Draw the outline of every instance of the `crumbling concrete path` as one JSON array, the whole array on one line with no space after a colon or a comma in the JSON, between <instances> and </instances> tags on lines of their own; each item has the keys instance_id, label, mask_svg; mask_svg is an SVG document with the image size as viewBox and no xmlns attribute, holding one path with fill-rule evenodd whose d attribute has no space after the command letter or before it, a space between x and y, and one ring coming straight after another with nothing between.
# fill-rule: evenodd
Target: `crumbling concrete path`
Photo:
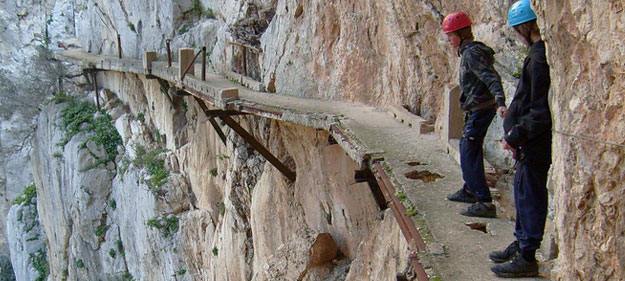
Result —
<instances>
[{"instance_id":1,"label":"crumbling concrete path","mask_svg":"<svg viewBox=\"0 0 625 281\"><path fill-rule=\"evenodd\" d=\"M205 81L193 76L187 75L182 82L179 76L177 65L168 68L166 62L153 62L149 73L142 61L95 55L78 50L70 50L57 55L60 59L73 61L81 65L84 69L126 72L156 77L191 92L217 109L249 113L315 128L328 130L351 157L362 166L371 159L382 159L390 180L398 194L406 195L405 205L413 205L416 211L412 218L427 246L427 252L420 255L425 266L431 266L442 280L499 280L488 270L492 264L487 258L489 251L505 248L513 239L514 223L505 218L488 219L463 217L457 213L468 205L444 200L446 194L453 193L461 187L463 183L459 166L446 152L446 144L436 134L419 134L413 129L395 120L393 116L384 110L360 104L323 100L307 99L290 96L253 91L216 74L208 74ZM474 230L467 225L480 222L485 225L484 231ZM414 176L410 179L406 175L412 172ZM544 280L540 279L519 279L524 280Z\"/></svg>"}]
</instances>

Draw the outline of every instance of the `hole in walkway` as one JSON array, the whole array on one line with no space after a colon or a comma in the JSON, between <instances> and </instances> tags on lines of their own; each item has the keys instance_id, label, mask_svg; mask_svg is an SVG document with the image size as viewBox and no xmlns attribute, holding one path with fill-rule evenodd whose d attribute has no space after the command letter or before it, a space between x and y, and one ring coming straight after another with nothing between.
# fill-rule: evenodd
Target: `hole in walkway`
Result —
<instances>
[{"instance_id":1,"label":"hole in walkway","mask_svg":"<svg viewBox=\"0 0 625 281\"><path fill-rule=\"evenodd\" d=\"M481 231L484 233L488 233L487 229L487 225L485 223L473 222L471 223L464 223L473 230Z\"/></svg>"},{"instance_id":2,"label":"hole in walkway","mask_svg":"<svg viewBox=\"0 0 625 281\"><path fill-rule=\"evenodd\" d=\"M414 161L406 163L408 165L413 167L416 166L422 165L426 165L427 164L417 161Z\"/></svg>"},{"instance_id":3,"label":"hole in walkway","mask_svg":"<svg viewBox=\"0 0 625 281\"><path fill-rule=\"evenodd\" d=\"M406 173L404 177L415 180L417 179L421 180L426 183L432 182L438 180L436 179L445 178L441 175L436 173L432 173L428 171L411 171L413 172Z\"/></svg>"}]
</instances>

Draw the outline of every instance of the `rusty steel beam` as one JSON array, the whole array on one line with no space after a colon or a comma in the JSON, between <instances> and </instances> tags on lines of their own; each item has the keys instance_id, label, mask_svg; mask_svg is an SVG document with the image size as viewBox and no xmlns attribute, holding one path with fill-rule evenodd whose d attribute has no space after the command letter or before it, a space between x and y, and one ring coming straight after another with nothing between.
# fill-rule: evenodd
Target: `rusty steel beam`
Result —
<instances>
[{"instance_id":1,"label":"rusty steel beam","mask_svg":"<svg viewBox=\"0 0 625 281\"><path fill-rule=\"evenodd\" d=\"M248 114L246 113L237 111L229 110L208 110L204 112L206 113L206 115L210 118L225 116L242 115Z\"/></svg>"},{"instance_id":2,"label":"rusty steel beam","mask_svg":"<svg viewBox=\"0 0 625 281\"><path fill-rule=\"evenodd\" d=\"M96 105L98 110L100 110L100 103L98 89L96 77L96 71L94 70L92 71L91 72L93 85L96 101Z\"/></svg>"},{"instance_id":3,"label":"rusty steel beam","mask_svg":"<svg viewBox=\"0 0 625 281\"><path fill-rule=\"evenodd\" d=\"M201 80L204 81L206 80L206 46L203 46L202 49L202 65L201 76Z\"/></svg>"},{"instance_id":4,"label":"rusty steel beam","mask_svg":"<svg viewBox=\"0 0 625 281\"><path fill-rule=\"evenodd\" d=\"M388 206L384 196L373 174L370 169L366 168L362 170L355 170L355 182L367 182L375 201L378 206L380 210L384 210L388 208Z\"/></svg>"},{"instance_id":5,"label":"rusty steel beam","mask_svg":"<svg viewBox=\"0 0 625 281\"><path fill-rule=\"evenodd\" d=\"M166 42L167 55L168 61L168 67L171 67L172 65L172 60L170 44L171 43L171 39L167 39Z\"/></svg>"},{"instance_id":6,"label":"rusty steel beam","mask_svg":"<svg viewBox=\"0 0 625 281\"><path fill-rule=\"evenodd\" d=\"M395 191L379 161L373 164L376 171L376 178L386 200L392 211L395 218L398 223L403 234L409 245L409 248L414 251L421 252L426 251L426 246L411 218L406 215L406 210L402 203L395 195ZM422 264L419 262L417 254L410 254L409 259L417 275L418 281L428 281L429 278Z\"/></svg>"},{"instance_id":7,"label":"rusty steel beam","mask_svg":"<svg viewBox=\"0 0 625 281\"><path fill-rule=\"evenodd\" d=\"M118 53L119 59L122 59L122 54L121 39L120 34L117 34L117 39Z\"/></svg>"},{"instance_id":8,"label":"rusty steel beam","mask_svg":"<svg viewBox=\"0 0 625 281\"><path fill-rule=\"evenodd\" d=\"M226 144L226 137L224 133L221 129L217 123L214 118L209 118L209 121L222 141L225 146Z\"/></svg>"},{"instance_id":9,"label":"rusty steel beam","mask_svg":"<svg viewBox=\"0 0 625 281\"><path fill-rule=\"evenodd\" d=\"M284 164L272 154L259 142L233 119L229 116L220 116L221 121L222 120L256 150L268 161L275 167L287 178L294 183L296 179L296 173L292 171Z\"/></svg>"},{"instance_id":10,"label":"rusty steel beam","mask_svg":"<svg viewBox=\"0 0 625 281\"><path fill-rule=\"evenodd\" d=\"M181 76L181 81L184 81L184 79L186 76L186 75L190 69L194 64L197 58L202 52L202 50L201 50L199 51L198 51L191 62L187 67L183 73L182 78ZM182 67L182 65L179 66ZM179 60L181 61L180 58Z\"/></svg>"}]
</instances>

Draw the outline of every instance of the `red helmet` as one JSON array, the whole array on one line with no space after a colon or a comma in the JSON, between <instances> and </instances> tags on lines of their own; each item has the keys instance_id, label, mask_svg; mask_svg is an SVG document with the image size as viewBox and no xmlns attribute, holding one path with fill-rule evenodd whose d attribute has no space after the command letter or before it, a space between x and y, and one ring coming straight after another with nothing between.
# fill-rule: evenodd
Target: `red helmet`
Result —
<instances>
[{"instance_id":1,"label":"red helmet","mask_svg":"<svg viewBox=\"0 0 625 281\"><path fill-rule=\"evenodd\" d=\"M459 30L472 25L471 20L467 14L463 12L457 11L458 12L453 12L446 16L442 24L442 29L445 34Z\"/></svg>"}]
</instances>

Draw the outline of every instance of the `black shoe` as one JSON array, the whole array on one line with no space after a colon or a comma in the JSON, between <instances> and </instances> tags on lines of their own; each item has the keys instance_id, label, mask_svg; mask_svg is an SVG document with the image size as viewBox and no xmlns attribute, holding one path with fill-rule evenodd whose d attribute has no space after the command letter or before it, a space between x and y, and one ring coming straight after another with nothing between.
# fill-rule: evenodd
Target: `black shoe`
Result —
<instances>
[{"instance_id":1,"label":"black shoe","mask_svg":"<svg viewBox=\"0 0 625 281\"><path fill-rule=\"evenodd\" d=\"M468 192L463 188L460 189L460 190L453 194L447 195L447 199L451 201L469 203L475 203L479 200L474 195Z\"/></svg>"},{"instance_id":2,"label":"black shoe","mask_svg":"<svg viewBox=\"0 0 625 281\"><path fill-rule=\"evenodd\" d=\"M528 261L523 258L520 252L513 257L512 261L503 264L495 265L491 267L491 271L498 277L509 278L530 277L534 277L538 276L538 265L537 261Z\"/></svg>"},{"instance_id":3,"label":"black shoe","mask_svg":"<svg viewBox=\"0 0 625 281\"><path fill-rule=\"evenodd\" d=\"M460 212L461 215L472 217L476 217L495 218L496 216L496 209L495 205L491 203L477 202L470 206L465 210Z\"/></svg>"},{"instance_id":4,"label":"black shoe","mask_svg":"<svg viewBox=\"0 0 625 281\"><path fill-rule=\"evenodd\" d=\"M510 260L514 257L517 252L520 252L520 249L518 240L515 240L502 251L494 251L489 254L489 257L493 262L498 263L502 263L506 262Z\"/></svg>"}]
</instances>

